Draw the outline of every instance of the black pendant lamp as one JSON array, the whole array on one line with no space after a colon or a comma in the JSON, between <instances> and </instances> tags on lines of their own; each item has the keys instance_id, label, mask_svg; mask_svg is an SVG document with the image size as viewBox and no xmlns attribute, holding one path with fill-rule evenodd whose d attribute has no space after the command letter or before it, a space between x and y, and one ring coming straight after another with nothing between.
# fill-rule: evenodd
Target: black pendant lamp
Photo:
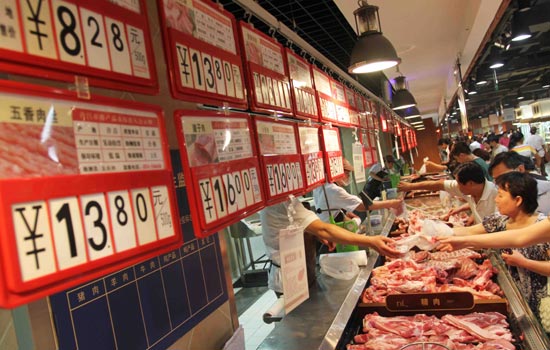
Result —
<instances>
[{"instance_id":1,"label":"black pendant lamp","mask_svg":"<svg viewBox=\"0 0 550 350\"><path fill-rule=\"evenodd\" d=\"M524 12L516 11L513 16L511 23L512 35L512 41L520 41L525 40L531 37L532 35L531 31L530 31L528 23L526 19L527 14Z\"/></svg>"},{"instance_id":2,"label":"black pendant lamp","mask_svg":"<svg viewBox=\"0 0 550 350\"><path fill-rule=\"evenodd\" d=\"M413 96L407 88L406 83L406 78L402 75L395 78L395 87L396 91L392 98L392 110L399 110L404 109L415 106L417 104Z\"/></svg>"},{"instance_id":3,"label":"black pendant lamp","mask_svg":"<svg viewBox=\"0 0 550 350\"><path fill-rule=\"evenodd\" d=\"M412 119L419 118L421 115L419 110L416 106L412 106L403 110L399 110L399 112L402 112L397 114L404 116L403 117L406 119Z\"/></svg>"},{"instance_id":4,"label":"black pendant lamp","mask_svg":"<svg viewBox=\"0 0 550 350\"><path fill-rule=\"evenodd\" d=\"M369 73L383 70L394 66L400 63L401 59L398 57L395 49L389 40L382 35L377 6L369 5L363 0L358 1L359 9L354 11L357 32L359 33L359 37L351 53L351 58L348 72L354 74Z\"/></svg>"}]
</instances>

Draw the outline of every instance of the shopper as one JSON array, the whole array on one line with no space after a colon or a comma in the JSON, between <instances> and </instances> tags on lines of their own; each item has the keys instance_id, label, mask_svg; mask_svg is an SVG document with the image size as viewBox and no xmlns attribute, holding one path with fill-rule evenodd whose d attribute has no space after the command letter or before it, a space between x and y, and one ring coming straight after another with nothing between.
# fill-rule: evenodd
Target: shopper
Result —
<instances>
[{"instance_id":1,"label":"shopper","mask_svg":"<svg viewBox=\"0 0 550 350\"><path fill-rule=\"evenodd\" d=\"M381 236L370 236L354 234L342 228L332 224L326 223L319 219L313 211L307 210L297 198L291 197L292 198L284 202L267 207L260 211L262 233L267 255L272 262L268 280L268 287L276 292L278 295L283 292L281 280L280 265L281 263L279 251L279 234L282 229L286 229L290 224L289 207L292 203L292 208L290 214L294 225L298 226L305 233L330 242L368 247L373 248L381 254L392 257L397 257L401 254L393 247L393 241L389 238Z\"/></svg>"},{"instance_id":2,"label":"shopper","mask_svg":"<svg viewBox=\"0 0 550 350\"><path fill-rule=\"evenodd\" d=\"M539 206L536 211L548 215L550 212L550 181L545 180L545 178L537 174L528 172L525 164L531 161L527 158L522 156L515 152L509 151L510 152L499 153L491 163L489 169L494 179L496 179L502 175L515 171L527 174L537 181L537 199Z\"/></svg>"},{"instance_id":3,"label":"shopper","mask_svg":"<svg viewBox=\"0 0 550 350\"><path fill-rule=\"evenodd\" d=\"M464 142L457 142L454 146L451 152L451 159L455 159L460 164L468 162L473 162L478 164L482 168L484 175L487 180L492 181L492 178L488 170L488 165L483 159L478 157L473 154L469 146Z\"/></svg>"},{"instance_id":4,"label":"shopper","mask_svg":"<svg viewBox=\"0 0 550 350\"><path fill-rule=\"evenodd\" d=\"M536 193L537 182L527 174L516 172L510 172L495 178L498 186L498 194L495 200L499 212L485 217L482 224L466 228L453 228L455 235L460 236L476 235L528 227L533 224L545 219L546 215L534 212L538 206L537 197L532 193ZM535 315L539 317L538 309L541 298L546 296L547 277L550 273L550 258L548 252L550 248L550 243L542 243L524 248L515 249L507 253L503 253L502 257L509 266L511 275L515 280L520 292L525 298ZM450 245L446 245L443 250L449 250Z\"/></svg>"},{"instance_id":5,"label":"shopper","mask_svg":"<svg viewBox=\"0 0 550 350\"><path fill-rule=\"evenodd\" d=\"M496 209L494 200L497 194L497 189L494 183L487 180L484 175L484 171L478 163L470 161L459 165L455 171L455 180L440 180L419 182L415 183L401 182L397 188L401 191L423 190L438 191L446 191L455 196L462 198L466 201L466 205L459 208L454 209L451 214L470 209L472 214L467 224L477 223L481 223L483 217L494 213Z\"/></svg>"},{"instance_id":6,"label":"shopper","mask_svg":"<svg viewBox=\"0 0 550 350\"><path fill-rule=\"evenodd\" d=\"M493 134L488 136L488 141L491 148L491 159L493 160L497 154L508 151L507 147L499 143L500 137L497 135Z\"/></svg>"},{"instance_id":7,"label":"shopper","mask_svg":"<svg viewBox=\"0 0 550 350\"><path fill-rule=\"evenodd\" d=\"M390 178L389 176L393 171L395 160L392 155L386 155L384 158L386 165L383 167L381 163L375 163L369 170L369 177L363 189L363 190L370 198L374 199L377 197L381 197L381 191L383 190L384 182L389 182Z\"/></svg>"},{"instance_id":8,"label":"shopper","mask_svg":"<svg viewBox=\"0 0 550 350\"><path fill-rule=\"evenodd\" d=\"M367 210L374 210L388 208L400 208L402 204L402 200L395 199L380 201L372 201L372 198L367 198L368 203L366 204L357 196L347 192L343 186L349 186L351 179L351 174L353 171L353 167L347 159L343 159L344 169L344 177L333 183L327 183L320 187L315 188L313 191L314 202L320 219L325 222L329 222L329 215L335 216L340 209L344 209L347 213L360 212L364 212Z\"/></svg>"},{"instance_id":9,"label":"shopper","mask_svg":"<svg viewBox=\"0 0 550 350\"><path fill-rule=\"evenodd\" d=\"M469 145L469 147L472 152L476 149L482 148L481 147L481 143L479 142L479 138L477 136L473 136Z\"/></svg>"},{"instance_id":10,"label":"shopper","mask_svg":"<svg viewBox=\"0 0 550 350\"><path fill-rule=\"evenodd\" d=\"M450 140L447 138L440 138L438 141L439 157L440 155L441 164L445 165L449 162L450 158L449 159L450 154L450 150L449 148L450 144Z\"/></svg>"},{"instance_id":11,"label":"shopper","mask_svg":"<svg viewBox=\"0 0 550 350\"><path fill-rule=\"evenodd\" d=\"M510 136L509 150L519 153L519 154L529 158L537 164L539 157L535 149L531 146L524 143L524 136L520 131L513 133L511 137Z\"/></svg>"},{"instance_id":12,"label":"shopper","mask_svg":"<svg viewBox=\"0 0 550 350\"><path fill-rule=\"evenodd\" d=\"M526 138L525 143L530 146L534 148L538 155L538 159L537 159L539 163L536 163L536 165L540 170L541 175L546 177L547 175L545 168L545 159L546 151L545 144L543 138L537 133L537 129L534 125L530 129L530 135Z\"/></svg>"}]
</instances>

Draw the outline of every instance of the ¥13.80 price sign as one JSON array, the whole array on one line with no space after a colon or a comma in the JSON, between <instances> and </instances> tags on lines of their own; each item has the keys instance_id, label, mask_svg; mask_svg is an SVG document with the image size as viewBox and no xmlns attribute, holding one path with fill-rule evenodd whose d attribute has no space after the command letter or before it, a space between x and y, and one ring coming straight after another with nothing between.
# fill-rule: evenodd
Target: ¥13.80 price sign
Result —
<instances>
[{"instance_id":1,"label":"\u00a513.80 price sign","mask_svg":"<svg viewBox=\"0 0 550 350\"><path fill-rule=\"evenodd\" d=\"M321 185L325 182L325 171L323 153L320 146L319 135L319 127L303 126L298 127L300 143L300 152L302 156L302 162L304 166L306 183L306 191L310 191L314 188Z\"/></svg>"},{"instance_id":2,"label":"\u00a513.80 price sign","mask_svg":"<svg viewBox=\"0 0 550 350\"><path fill-rule=\"evenodd\" d=\"M257 117L254 118L256 134L256 139L258 144L261 164L261 169L264 189L266 193L267 203L272 204L285 200L289 194L301 194L305 189L302 159L299 152L296 123Z\"/></svg>"},{"instance_id":3,"label":"\u00a513.80 price sign","mask_svg":"<svg viewBox=\"0 0 550 350\"><path fill-rule=\"evenodd\" d=\"M178 246L181 242L181 234L177 220L175 197L161 110L156 107L124 101L125 108L117 107L122 101L105 98L82 102L69 98L70 93L58 94L45 88L16 83L5 83L0 88L0 141L3 151L0 156L0 228L3 233L0 237L0 259L2 268L0 282L0 307L13 307L70 287L119 269Z\"/></svg>"},{"instance_id":4,"label":"\u00a513.80 price sign","mask_svg":"<svg viewBox=\"0 0 550 350\"><path fill-rule=\"evenodd\" d=\"M45 0L37 1L5 0L1 2L0 23L0 69L25 75L48 76L54 79L74 81L74 75L83 75L89 77L91 85L148 93L156 93L158 86L152 44L149 34L148 15L144 0L129 1L119 0ZM52 75L50 71L59 72Z\"/></svg>"},{"instance_id":5,"label":"\u00a513.80 price sign","mask_svg":"<svg viewBox=\"0 0 550 350\"><path fill-rule=\"evenodd\" d=\"M178 135L182 152L182 163L188 189L193 226L197 237L206 237L262 208L265 203L259 177L259 163L253 139L250 119L247 114L239 113L226 114L192 110L178 110L175 114Z\"/></svg>"},{"instance_id":6,"label":"\u00a513.80 price sign","mask_svg":"<svg viewBox=\"0 0 550 350\"><path fill-rule=\"evenodd\" d=\"M340 137L338 128L334 127L323 126L320 130L321 139L325 157L325 164L327 171L327 177L329 182L334 182L344 175L343 162L343 153L341 147Z\"/></svg>"}]
</instances>

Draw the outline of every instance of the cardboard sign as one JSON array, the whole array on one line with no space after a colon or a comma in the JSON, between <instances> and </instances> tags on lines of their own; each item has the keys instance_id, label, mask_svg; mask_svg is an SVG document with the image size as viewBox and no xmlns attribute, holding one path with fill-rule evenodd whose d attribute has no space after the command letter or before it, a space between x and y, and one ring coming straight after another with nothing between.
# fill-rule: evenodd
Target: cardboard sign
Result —
<instances>
[{"instance_id":1,"label":"cardboard sign","mask_svg":"<svg viewBox=\"0 0 550 350\"><path fill-rule=\"evenodd\" d=\"M240 48L238 44L236 22L234 16L220 6L208 1L196 0L182 1L158 0L166 54L172 94L175 98L219 106L226 104L233 107L244 108L247 104L244 88L243 72Z\"/></svg>"},{"instance_id":2,"label":"cardboard sign","mask_svg":"<svg viewBox=\"0 0 550 350\"><path fill-rule=\"evenodd\" d=\"M327 171L327 178L329 182L333 182L344 176L343 159L343 153L341 147L340 137L338 128L334 127L323 126L320 130L320 134L325 158L325 164Z\"/></svg>"},{"instance_id":3,"label":"cardboard sign","mask_svg":"<svg viewBox=\"0 0 550 350\"><path fill-rule=\"evenodd\" d=\"M314 188L319 186L325 183L325 171L323 153L321 150L319 138L319 127L299 126L298 130L300 142L300 152L302 156L302 163L304 167L306 192L310 191Z\"/></svg>"},{"instance_id":4,"label":"cardboard sign","mask_svg":"<svg viewBox=\"0 0 550 350\"><path fill-rule=\"evenodd\" d=\"M295 123L279 120L276 121L272 119L256 117L254 121L257 142L260 156L261 166L261 171L267 202L271 205L287 199L289 194L293 194L297 195L303 193L305 187L303 169L302 158L299 152L298 143L298 133Z\"/></svg>"},{"instance_id":5,"label":"cardboard sign","mask_svg":"<svg viewBox=\"0 0 550 350\"><path fill-rule=\"evenodd\" d=\"M286 47L285 51L288 64L291 88L291 94L292 102L296 117L303 119L310 119L313 121L319 121L319 114L315 94L315 90L313 85L312 66L304 59L297 55L292 51Z\"/></svg>"},{"instance_id":6,"label":"cardboard sign","mask_svg":"<svg viewBox=\"0 0 550 350\"><path fill-rule=\"evenodd\" d=\"M205 237L247 216L252 212L261 209L264 205L264 195L261 187L259 162L253 140L251 123L249 117L243 113L233 113L226 115L221 113L190 110L180 110L175 113L176 122L182 153L182 163L189 192L190 207L195 235L199 237Z\"/></svg>"},{"instance_id":7,"label":"cardboard sign","mask_svg":"<svg viewBox=\"0 0 550 350\"><path fill-rule=\"evenodd\" d=\"M475 304L473 295L468 292L443 292L439 293L428 293L406 294L391 294L386 297L386 308L391 311L409 311L422 312L431 311L466 310L474 309L473 308Z\"/></svg>"},{"instance_id":8,"label":"cardboard sign","mask_svg":"<svg viewBox=\"0 0 550 350\"><path fill-rule=\"evenodd\" d=\"M291 226L280 231L279 238L281 270L285 307L285 314L289 313L303 302L309 298L309 294L306 264L305 258L304 237L303 230L296 226Z\"/></svg>"},{"instance_id":9,"label":"cardboard sign","mask_svg":"<svg viewBox=\"0 0 550 350\"><path fill-rule=\"evenodd\" d=\"M181 244L181 233L176 222L175 197L161 108L124 101L109 99L97 99L84 103L70 97L71 93L18 83L5 83L0 88L0 141L2 145L0 179L0 258L2 269L0 283L0 307L13 307L78 284L135 263Z\"/></svg>"},{"instance_id":10,"label":"cardboard sign","mask_svg":"<svg viewBox=\"0 0 550 350\"><path fill-rule=\"evenodd\" d=\"M22 1L8 0L2 2L2 13L0 17L3 29L0 33L0 70L19 74L64 81L73 82L76 75L88 76L90 85L153 94L158 92L158 85L145 1L69 0Z\"/></svg>"},{"instance_id":11,"label":"cardboard sign","mask_svg":"<svg viewBox=\"0 0 550 350\"><path fill-rule=\"evenodd\" d=\"M364 182L367 180L366 175L364 164L364 160L363 145L359 142L355 142L352 147L353 161L354 173L354 177L356 182Z\"/></svg>"},{"instance_id":12,"label":"cardboard sign","mask_svg":"<svg viewBox=\"0 0 550 350\"><path fill-rule=\"evenodd\" d=\"M290 95L290 87L288 70L282 45L273 38L268 36L244 22L239 22L242 46L244 50L246 77L247 85L250 95L250 109L254 111L267 112L280 112L288 114L292 114L292 105Z\"/></svg>"}]
</instances>

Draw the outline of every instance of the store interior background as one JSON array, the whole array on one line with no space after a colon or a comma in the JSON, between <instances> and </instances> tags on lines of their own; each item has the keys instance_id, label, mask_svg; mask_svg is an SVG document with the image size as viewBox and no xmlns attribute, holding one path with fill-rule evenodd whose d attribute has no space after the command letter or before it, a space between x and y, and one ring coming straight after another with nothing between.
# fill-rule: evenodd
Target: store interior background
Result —
<instances>
[{"instance_id":1,"label":"store interior background","mask_svg":"<svg viewBox=\"0 0 550 350\"><path fill-rule=\"evenodd\" d=\"M512 43L508 50L495 46L495 42L506 46L512 17L520 5L517 0L420 0L416 1L378 0L368 2L378 6L383 34L393 42L402 61L398 69L407 79L408 85L418 104L424 129L416 131L419 147L403 156L412 157L417 169L423 158L438 159L436 144L438 137L457 134L461 130L460 113L457 109L457 81L455 71L459 60L462 79L466 82L475 76L477 80L488 77L489 83L478 88L478 93L466 101L469 130L473 135L519 128L527 135L530 122L539 126L539 130L550 142L550 121L525 114L526 106L549 98L550 64L550 0L532 0L525 16L533 36L525 41ZM240 323L244 326L247 349L255 349L274 326L264 324L260 317L274 301L274 297L262 283L262 272L251 272L251 260L263 259L263 243L258 232L235 224L219 235L226 250L223 254L227 277L229 300L176 342L170 349L221 349ZM348 0L326 1L274 0L240 1L221 0L221 4L238 19L246 19L267 33L271 26L242 8L261 8L297 34L343 71L347 71L349 56L356 38L353 12L357 7L357 2ZM13 310L0 310L0 349L57 349L50 320L47 298ZM161 93L155 96L93 88L91 92L124 100L140 101L163 106L165 115L172 115L174 110L183 108L194 109L196 105L171 99L156 1L146 1ZM356 77L368 90L390 102L393 79L399 75L394 67L382 72ZM0 73L1 78L66 88L65 84ZM341 135L345 155L351 156L351 143L354 139L353 129L342 128ZM170 147L175 149L179 146L172 118L166 118ZM392 134L381 134L382 153L390 152L394 143ZM489 63L496 54L505 58L505 66L496 70L488 69ZM286 46L288 40L276 32L275 36ZM355 193L364 184L358 183L349 190ZM516 120L517 110L522 110L523 119ZM253 266L261 271L265 265L261 263ZM526 96L518 101L519 93Z\"/></svg>"}]
</instances>

